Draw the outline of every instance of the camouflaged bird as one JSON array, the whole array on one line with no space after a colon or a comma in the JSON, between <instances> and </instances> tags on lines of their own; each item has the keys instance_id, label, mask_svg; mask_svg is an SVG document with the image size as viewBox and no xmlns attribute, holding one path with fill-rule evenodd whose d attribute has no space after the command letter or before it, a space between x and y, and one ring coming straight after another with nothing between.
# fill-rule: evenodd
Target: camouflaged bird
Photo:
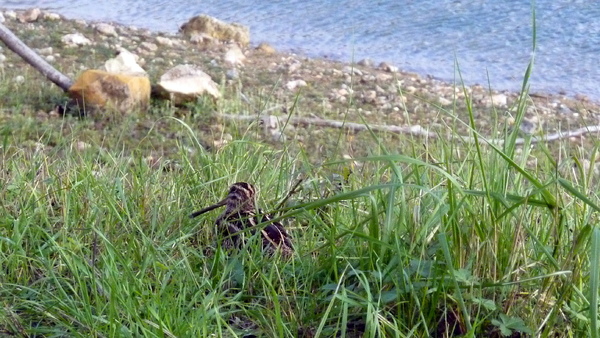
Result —
<instances>
[{"instance_id":1,"label":"camouflaged bird","mask_svg":"<svg viewBox=\"0 0 600 338\"><path fill-rule=\"evenodd\" d=\"M288 256L293 252L293 247L289 236L280 222L272 222L269 215L263 214L261 210L256 208L256 190L254 186L245 182L236 182L229 189L228 195L221 201L215 204L191 214L190 217L194 218L202 214L222 206L226 206L225 211L217 218L215 223L220 230L225 239L223 243L224 247L232 247L239 248L245 244L244 236L247 234L251 235L260 230L263 249L272 252L279 249L283 255ZM267 225L259 225L264 223Z\"/></svg>"}]
</instances>

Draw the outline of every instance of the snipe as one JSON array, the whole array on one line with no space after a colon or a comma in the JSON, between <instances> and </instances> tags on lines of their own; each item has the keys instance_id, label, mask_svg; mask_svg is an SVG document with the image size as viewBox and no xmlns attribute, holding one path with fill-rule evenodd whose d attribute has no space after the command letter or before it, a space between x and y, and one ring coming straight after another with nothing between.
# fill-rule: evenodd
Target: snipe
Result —
<instances>
[{"instance_id":1,"label":"snipe","mask_svg":"<svg viewBox=\"0 0 600 338\"><path fill-rule=\"evenodd\" d=\"M228 194L222 201L191 214L190 217L193 218L219 207L226 206L225 210L216 220L217 226L225 237L224 245L228 247L241 247L244 243L244 238L245 234L251 235L260 230L263 248L272 252L278 248L286 256L292 253L293 247L289 236L280 222L271 222L270 216L257 209L255 201L256 197L256 190L253 185L245 182L237 182L230 187ZM269 223L264 226L257 226L262 223Z\"/></svg>"}]
</instances>

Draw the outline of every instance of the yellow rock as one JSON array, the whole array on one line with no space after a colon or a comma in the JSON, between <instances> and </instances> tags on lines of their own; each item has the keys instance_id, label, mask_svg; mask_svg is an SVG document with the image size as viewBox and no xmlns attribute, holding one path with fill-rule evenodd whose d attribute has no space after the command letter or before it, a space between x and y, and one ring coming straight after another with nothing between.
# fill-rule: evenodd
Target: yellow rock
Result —
<instances>
[{"instance_id":1,"label":"yellow rock","mask_svg":"<svg viewBox=\"0 0 600 338\"><path fill-rule=\"evenodd\" d=\"M262 42L254 49L257 51L263 53L267 55L272 55L276 53L276 49L267 43L263 42Z\"/></svg>"},{"instance_id":2,"label":"yellow rock","mask_svg":"<svg viewBox=\"0 0 600 338\"><path fill-rule=\"evenodd\" d=\"M190 19L188 22L181 26L180 30L186 35L190 37L196 35L204 34L218 40L225 41L234 41L244 47L249 45L250 39L250 33L248 27L235 23L229 24L215 18L205 15L201 15Z\"/></svg>"},{"instance_id":3,"label":"yellow rock","mask_svg":"<svg viewBox=\"0 0 600 338\"><path fill-rule=\"evenodd\" d=\"M125 113L136 108L146 108L150 99L151 87L149 79L144 76L136 76L108 73L104 71L96 70L86 70L75 82L68 90L70 96L79 106L85 110L94 109L114 109L120 112Z\"/></svg>"}]
</instances>

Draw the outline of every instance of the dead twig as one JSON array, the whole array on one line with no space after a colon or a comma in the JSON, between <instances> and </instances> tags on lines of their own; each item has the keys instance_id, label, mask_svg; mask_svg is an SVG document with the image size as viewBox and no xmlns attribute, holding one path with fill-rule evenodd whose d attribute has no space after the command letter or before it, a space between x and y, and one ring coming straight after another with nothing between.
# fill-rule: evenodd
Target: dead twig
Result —
<instances>
[{"instance_id":1,"label":"dead twig","mask_svg":"<svg viewBox=\"0 0 600 338\"><path fill-rule=\"evenodd\" d=\"M281 209L293 194L297 193L298 191L297 189L302 182L303 182L305 178L304 177L300 177L302 178L299 178L291 189L290 189L286 195L278 205L276 206L275 211L277 211Z\"/></svg>"},{"instance_id":2,"label":"dead twig","mask_svg":"<svg viewBox=\"0 0 600 338\"><path fill-rule=\"evenodd\" d=\"M315 118L289 117L279 117L272 115L248 115L218 114L217 116L226 119L248 121L269 121L275 118L285 119L290 124L296 126L314 126L344 129L356 132L370 130L380 132L387 132L432 138L441 138L440 134L428 130L419 125L407 126L383 125L368 125L357 123ZM528 142L532 144L540 142L550 142L573 137L579 137L586 134L600 131L600 125L596 126L583 127L575 130L565 131L560 131L556 133L528 138L518 138L514 141L516 145L522 145ZM472 143L477 140L471 136L457 135L451 135L447 138L451 141L459 140L465 142ZM503 139L487 139L483 137L478 138L480 144L485 144L502 145L506 141Z\"/></svg>"}]
</instances>

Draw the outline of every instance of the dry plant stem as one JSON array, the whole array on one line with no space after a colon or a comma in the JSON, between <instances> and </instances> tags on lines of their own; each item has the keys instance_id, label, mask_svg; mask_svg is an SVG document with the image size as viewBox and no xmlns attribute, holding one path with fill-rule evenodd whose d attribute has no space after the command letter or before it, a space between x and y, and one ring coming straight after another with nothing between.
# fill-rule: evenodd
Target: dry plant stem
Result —
<instances>
[{"instance_id":1,"label":"dry plant stem","mask_svg":"<svg viewBox=\"0 0 600 338\"><path fill-rule=\"evenodd\" d=\"M288 119L284 118L289 123L295 126L314 126L346 129L355 132L370 130L382 132L390 132L400 134L405 134L430 138L439 138L440 134L428 131L419 125L410 126L380 125L368 125L357 123L332 120L313 118L305 118L293 117ZM600 125L580 128L579 129L551 134L538 137L534 135L531 139L521 138L516 138L515 145L521 145L527 143L550 142L573 137L579 137L585 134L600 131ZM217 114L218 117L227 119L248 121L253 120L262 120L267 121L272 117L269 115L247 115ZM502 145L505 139L486 139L480 136L479 141L482 144L487 144ZM470 143L475 142L474 138L470 136L465 136L458 135L449 137L450 140L459 140Z\"/></svg>"},{"instance_id":2,"label":"dry plant stem","mask_svg":"<svg viewBox=\"0 0 600 338\"><path fill-rule=\"evenodd\" d=\"M72 86L72 80L57 70L26 45L4 25L0 23L0 38L6 45L10 49L18 55L47 78L62 89L63 91L67 91Z\"/></svg>"},{"instance_id":3,"label":"dry plant stem","mask_svg":"<svg viewBox=\"0 0 600 338\"><path fill-rule=\"evenodd\" d=\"M301 178L297 180L293 187L289 191L281 202L276 206L275 211L280 210L283 206L289 199L292 195L298 192L297 188L304 180L304 178Z\"/></svg>"}]
</instances>

